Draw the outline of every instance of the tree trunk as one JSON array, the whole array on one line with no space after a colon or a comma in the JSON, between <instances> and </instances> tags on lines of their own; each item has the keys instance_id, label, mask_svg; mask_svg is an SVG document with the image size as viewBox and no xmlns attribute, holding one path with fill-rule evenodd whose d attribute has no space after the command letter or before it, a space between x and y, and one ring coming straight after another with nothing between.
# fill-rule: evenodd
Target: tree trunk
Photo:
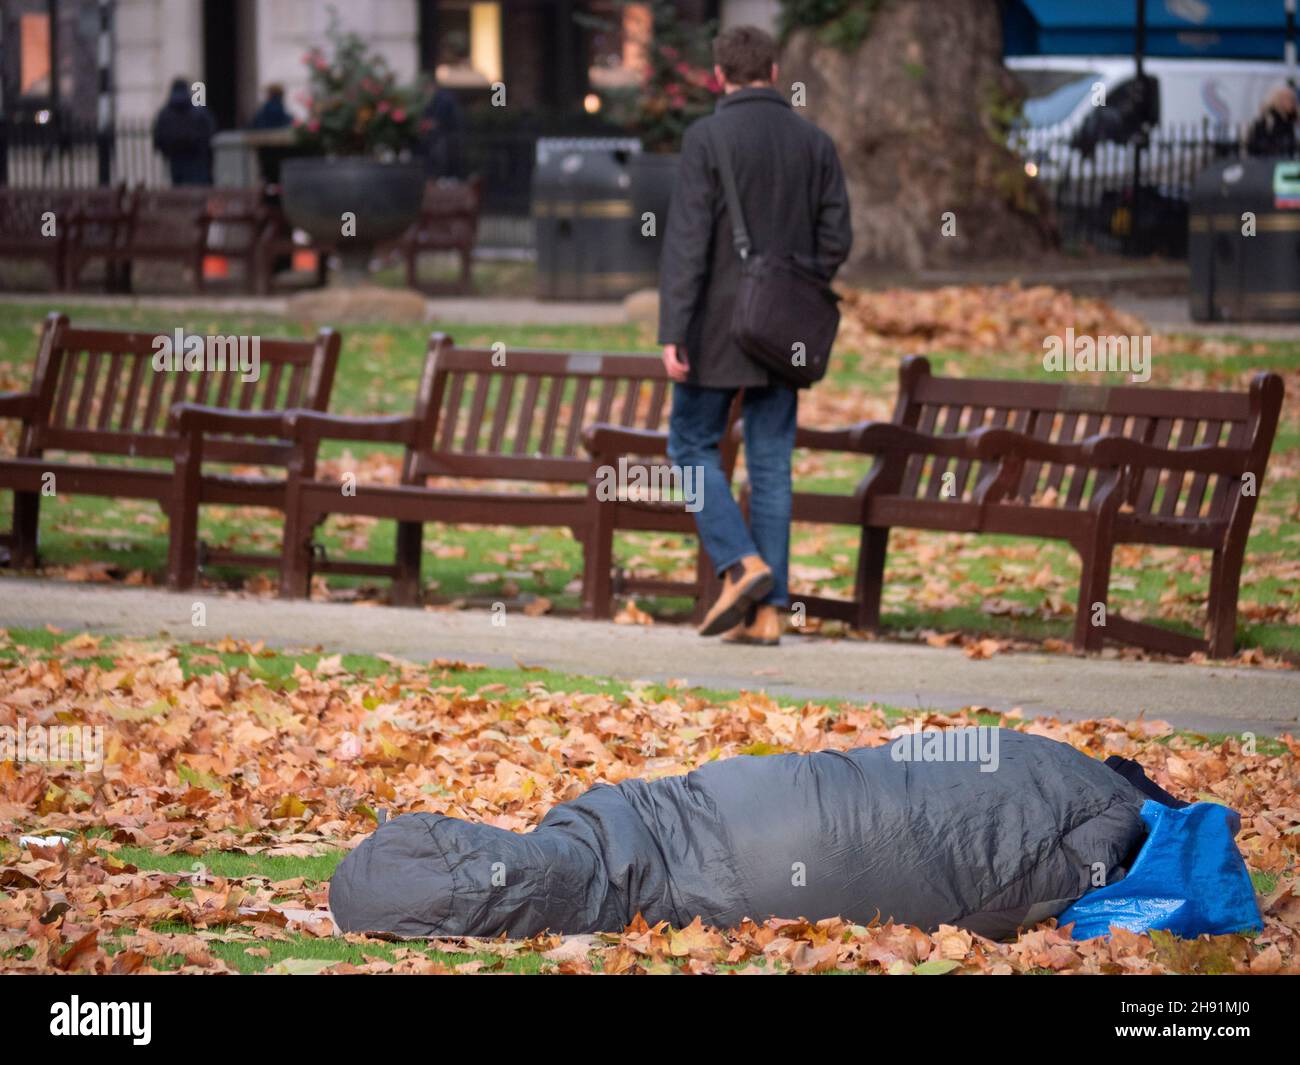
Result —
<instances>
[{"instance_id":1,"label":"tree trunk","mask_svg":"<svg viewBox=\"0 0 1300 1065\"><path fill-rule=\"evenodd\" d=\"M1022 161L1006 147L1006 122L1020 96L1017 84L1001 60L1001 24L998 0L886 0L873 15L867 38L849 52L818 40L816 29L798 29L782 48L781 77L794 90L801 81L806 87L806 115L834 138L844 166L852 208L854 248L847 266L850 270L886 266L912 270L978 259L1031 257L1055 244L1046 196L1024 171Z\"/></svg>"}]
</instances>

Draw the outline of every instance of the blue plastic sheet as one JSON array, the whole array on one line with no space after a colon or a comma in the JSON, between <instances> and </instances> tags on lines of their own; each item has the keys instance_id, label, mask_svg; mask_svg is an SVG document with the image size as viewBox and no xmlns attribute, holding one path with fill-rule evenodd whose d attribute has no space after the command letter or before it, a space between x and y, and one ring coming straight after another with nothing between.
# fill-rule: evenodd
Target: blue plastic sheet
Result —
<instances>
[{"instance_id":1,"label":"blue plastic sheet","mask_svg":"<svg viewBox=\"0 0 1300 1065\"><path fill-rule=\"evenodd\" d=\"M1149 834L1126 878L1084 895L1059 916L1059 925L1074 923L1073 938L1084 939L1108 935L1112 926L1135 932L1163 929L1188 939L1203 934L1224 934L1263 929L1251 880L1234 840L1241 823L1238 813L1217 803L1199 802L1176 810L1149 799L1140 810Z\"/></svg>"}]
</instances>

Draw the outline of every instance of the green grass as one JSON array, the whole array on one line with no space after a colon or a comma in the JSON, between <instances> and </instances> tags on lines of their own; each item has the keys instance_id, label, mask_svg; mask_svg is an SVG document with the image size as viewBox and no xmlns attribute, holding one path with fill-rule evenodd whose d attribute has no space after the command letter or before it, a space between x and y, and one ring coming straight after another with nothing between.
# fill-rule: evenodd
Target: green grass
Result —
<instances>
[{"instance_id":1,"label":"green grass","mask_svg":"<svg viewBox=\"0 0 1300 1065\"><path fill-rule=\"evenodd\" d=\"M163 854L146 848L124 845L112 852L114 859L135 866L140 870L189 875L199 871L196 867L201 866L205 875L224 878L262 877L273 883L302 877L311 882L327 882L346 853L341 850L329 850L313 856L300 856L234 852L208 851L197 854L177 853Z\"/></svg>"},{"instance_id":2,"label":"green grass","mask_svg":"<svg viewBox=\"0 0 1300 1065\"><path fill-rule=\"evenodd\" d=\"M374 940L359 945L340 938L322 938L293 932L283 939L262 939L240 930L223 939L209 939L206 944L211 954L242 974L270 973L306 975L341 961L361 965L370 960L396 961L397 951L410 950L450 969L476 961L483 964L478 971L532 975L555 966L538 952L524 951L514 954L499 954L483 951L454 953L433 948L421 941L393 943ZM160 972L176 971L185 964L184 955L164 954L149 963ZM164 934L193 934L194 928L177 922L167 922L154 926L153 931ZM102 945L111 957L125 948L121 943L109 939Z\"/></svg>"},{"instance_id":3,"label":"green grass","mask_svg":"<svg viewBox=\"0 0 1300 1065\"><path fill-rule=\"evenodd\" d=\"M899 637L930 630L1031 639L1069 639L1079 563L1067 546L1033 539L923 534L921 542L936 549L926 561L895 543L888 558L883 628ZM476 606L546 597L557 611L573 611L579 603L572 585L581 572L581 551L567 530L491 528L426 525L423 577L432 600ZM119 578L138 572L160 581L166 554L166 519L153 503L79 496L46 500L41 518L44 561L52 567L98 567ZM1270 570L1300 554L1300 476L1295 475L1300 426L1293 404L1286 408L1249 544L1242 603L1300 611L1300 584ZM409 413L423 357L427 327L376 324L343 326L344 346L332 408L341 413ZM1112 610L1153 615L1171 597L1179 613L1191 616L1208 589L1208 552L1199 571L1146 550L1133 565L1119 560L1113 574ZM440 323L460 344L548 347L577 350L654 350L651 330L638 325L494 326ZM1219 354L1188 350L1154 359L1152 385L1178 382L1208 388L1236 386L1239 375L1268 368L1293 377L1300 366L1300 342L1264 342L1248 353ZM205 332L308 336L310 325L261 315L62 305L76 322L168 331L178 324ZM857 538L848 527L795 526L792 562L834 575L815 579L818 592L850 594ZM39 322L53 304L34 298L32 303L6 305L0 318L0 389L28 386ZM282 518L275 512L212 506L203 509L200 534L206 543L277 552ZM396 528L391 522L349 524L334 517L324 525L319 538L332 558L391 562ZM693 537L622 533L616 552L646 575L682 575L690 569ZM896 362L844 351L836 355L826 393L889 398L896 390ZM1027 379L1043 374L1037 359L1021 355L975 355L953 351L930 355L936 372ZM1300 661L1300 626L1287 624L1282 617L1240 617L1239 645ZM813 464L798 486L813 491L848 492L866 470L867 460L844 455ZM1063 610L1022 578L1046 565L1056 574ZM331 575L329 586L352 595L385 595L384 583ZM324 458L396 453L395 449L328 441ZM682 616L687 606L682 600L647 600L641 604L661 616ZM961 591L955 602L934 602L922 594L927 582ZM205 575L216 583L240 586L247 572L217 568ZM1173 615L1163 623L1182 631L1195 631L1187 619ZM16 437L13 423L0 424L11 448ZM9 493L0 493L0 511L10 507ZM812 590L795 572L795 590Z\"/></svg>"}]
</instances>

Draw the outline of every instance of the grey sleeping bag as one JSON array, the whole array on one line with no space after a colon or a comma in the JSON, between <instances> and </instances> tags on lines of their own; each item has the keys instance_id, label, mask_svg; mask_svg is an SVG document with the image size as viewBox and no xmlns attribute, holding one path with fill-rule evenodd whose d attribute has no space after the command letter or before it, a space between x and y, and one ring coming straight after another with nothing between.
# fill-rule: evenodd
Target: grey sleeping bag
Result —
<instances>
[{"instance_id":1,"label":"grey sleeping bag","mask_svg":"<svg viewBox=\"0 0 1300 1065\"><path fill-rule=\"evenodd\" d=\"M342 862L330 883L330 907L340 928L414 937L619 931L639 912L652 924L664 919L679 927L700 916L706 924L730 928L745 918L839 916L865 924L876 916L928 928L951 923L996 939L1058 913L1090 889L1121 878L1144 837L1141 792L1105 765L1057 741L1007 730L984 730L995 743L996 762L927 761L918 741L902 759L897 744L839 752L729 758L676 777L594 787L575 800L553 807L535 830L524 834L428 813L402 815L381 826Z\"/></svg>"}]
</instances>

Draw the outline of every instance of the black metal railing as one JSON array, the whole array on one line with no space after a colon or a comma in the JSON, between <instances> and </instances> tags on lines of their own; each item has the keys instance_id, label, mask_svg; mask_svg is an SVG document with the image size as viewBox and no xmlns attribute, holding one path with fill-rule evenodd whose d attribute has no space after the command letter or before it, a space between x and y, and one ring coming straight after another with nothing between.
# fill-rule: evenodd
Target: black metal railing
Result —
<instances>
[{"instance_id":1,"label":"black metal railing","mask_svg":"<svg viewBox=\"0 0 1300 1065\"><path fill-rule=\"evenodd\" d=\"M1087 149L1075 138L1059 133L1022 133L1015 143L1028 171L1041 184L1053 206L1063 246L1073 249L1093 249L1108 253L1181 257L1186 255L1188 207L1195 179L1206 166L1221 160L1245 157L1246 135L1242 128L1171 127L1153 131L1144 145L1103 141Z\"/></svg>"},{"instance_id":2,"label":"black metal railing","mask_svg":"<svg viewBox=\"0 0 1300 1065\"><path fill-rule=\"evenodd\" d=\"M101 184L120 184L165 187L170 183L166 161L152 146L152 123L146 119L120 120L106 136L92 124L53 119L46 123L0 121L0 186L90 187ZM464 136L464 161L467 172L482 174L484 185L484 209L487 213L520 217L529 215L531 181L538 134L531 130L490 129L477 131L471 127Z\"/></svg>"},{"instance_id":3,"label":"black metal railing","mask_svg":"<svg viewBox=\"0 0 1300 1065\"><path fill-rule=\"evenodd\" d=\"M166 162L153 148L151 124L146 120L118 122L110 131L100 131L93 123L74 122L53 115L47 123L0 121L0 185L74 188L121 183L159 187L169 184Z\"/></svg>"}]
</instances>

